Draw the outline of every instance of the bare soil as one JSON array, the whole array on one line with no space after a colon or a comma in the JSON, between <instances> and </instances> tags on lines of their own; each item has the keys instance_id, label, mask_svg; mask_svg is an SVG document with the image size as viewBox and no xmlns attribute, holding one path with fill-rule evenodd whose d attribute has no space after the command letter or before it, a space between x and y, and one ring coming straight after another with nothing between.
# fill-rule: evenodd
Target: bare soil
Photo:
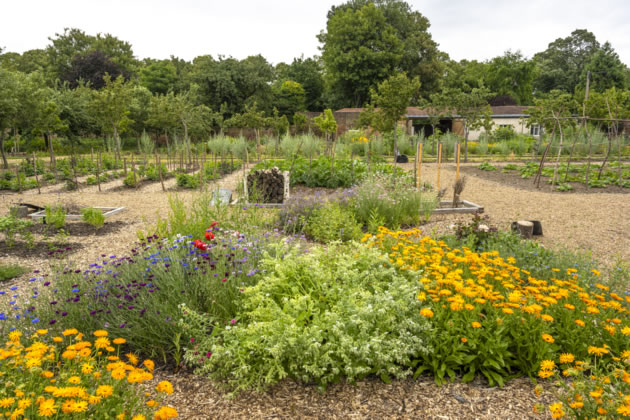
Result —
<instances>
[{"instance_id":1,"label":"bare soil","mask_svg":"<svg viewBox=\"0 0 630 420\"><path fill-rule=\"evenodd\" d=\"M481 379L469 384L454 383L438 388L429 377L385 384L376 379L368 379L355 385L341 384L332 386L323 394L312 386L286 381L264 393L247 393L230 400L213 381L184 372L175 374L164 370L155 378L173 380L176 391L167 401L176 407L183 419L263 419L303 418L307 419L340 418L505 419L546 418L533 413L532 408L536 400L531 381L523 378L511 381L503 388L491 388ZM545 236L537 240L546 246L590 252L607 266L619 261L630 262L630 199L626 192L616 192L606 189L598 193L576 191L565 193L523 187L518 177L487 174L463 164L462 174L469 178L461 198L482 205L491 224L507 230L513 220L541 220ZM38 205L73 203L82 207L101 206L125 206L126 210L107 219L104 227L98 230L81 222L67 222L67 229L70 234L64 247L71 247L64 256L68 264L82 266L95 262L102 255L127 255L137 242L137 233L155 222L157 215L167 216L169 195L174 194L190 202L198 191L183 191L163 193L159 182L144 185L136 190L117 190L123 179L117 179L102 185L103 192L99 194L97 186L86 187L79 191L62 193L55 189L0 195L0 215L6 215L13 203L26 202ZM0 242L0 261L4 264L18 264L47 272L58 262L50 254L43 226L33 227L37 245L32 250L21 246L8 250L4 241ZM470 220L470 215L436 215L421 229L427 234L440 234L448 231L454 222ZM451 199L455 175L454 164L442 165L440 187L449 187L445 199ZM244 172L238 171L210 185L209 189L228 188L237 191ZM437 164L423 164L420 180L436 185ZM165 180L165 187L171 192L175 187L175 179ZM550 403L551 397L548 392L542 395L542 402ZM26 274L13 282L26 281L31 275ZM413 171L412 163L401 166ZM309 192L299 188L301 194Z\"/></svg>"}]
</instances>

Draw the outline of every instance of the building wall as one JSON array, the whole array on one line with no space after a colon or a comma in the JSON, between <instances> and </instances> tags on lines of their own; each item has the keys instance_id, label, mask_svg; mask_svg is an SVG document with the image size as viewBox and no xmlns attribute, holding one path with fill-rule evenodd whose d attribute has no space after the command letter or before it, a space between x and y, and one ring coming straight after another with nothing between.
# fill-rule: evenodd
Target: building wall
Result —
<instances>
[{"instance_id":1,"label":"building wall","mask_svg":"<svg viewBox=\"0 0 630 420\"><path fill-rule=\"evenodd\" d=\"M493 118L494 125L493 130L497 129L502 125L511 125L514 130L516 134L529 134L529 129L526 125L526 120L521 118ZM485 130L482 128L477 130L471 130L469 134L469 140L478 140L480 136ZM460 135L464 136L463 125L462 123L462 130Z\"/></svg>"}]
</instances>

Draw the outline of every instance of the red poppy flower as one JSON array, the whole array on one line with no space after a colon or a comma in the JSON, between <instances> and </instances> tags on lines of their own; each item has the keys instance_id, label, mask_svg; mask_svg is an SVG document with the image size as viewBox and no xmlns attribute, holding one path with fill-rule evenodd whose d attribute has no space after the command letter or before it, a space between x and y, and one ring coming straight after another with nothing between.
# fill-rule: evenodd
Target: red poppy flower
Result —
<instances>
[{"instance_id":1,"label":"red poppy flower","mask_svg":"<svg viewBox=\"0 0 630 420\"><path fill-rule=\"evenodd\" d=\"M210 228L213 228L219 224L217 221L214 221L210 226Z\"/></svg>"},{"instance_id":2,"label":"red poppy flower","mask_svg":"<svg viewBox=\"0 0 630 420\"><path fill-rule=\"evenodd\" d=\"M215 236L212 232L208 231L206 231L205 234L205 238L208 240L212 240L216 237Z\"/></svg>"}]
</instances>

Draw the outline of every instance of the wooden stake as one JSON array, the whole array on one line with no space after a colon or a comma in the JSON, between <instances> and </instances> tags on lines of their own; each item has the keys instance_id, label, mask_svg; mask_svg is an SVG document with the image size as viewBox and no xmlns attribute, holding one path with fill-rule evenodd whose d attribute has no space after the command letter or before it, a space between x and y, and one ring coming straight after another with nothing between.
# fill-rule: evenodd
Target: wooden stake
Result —
<instances>
[{"instance_id":1,"label":"wooden stake","mask_svg":"<svg viewBox=\"0 0 630 420\"><path fill-rule=\"evenodd\" d=\"M33 153L33 161L34 173L37 185L38 190L38 194L41 194L41 190L40 188L37 170L36 159L34 151Z\"/></svg>"},{"instance_id":2,"label":"wooden stake","mask_svg":"<svg viewBox=\"0 0 630 420\"><path fill-rule=\"evenodd\" d=\"M126 158L123 158L124 170L124 174L126 178L127 172L127 167Z\"/></svg>"},{"instance_id":3,"label":"wooden stake","mask_svg":"<svg viewBox=\"0 0 630 420\"><path fill-rule=\"evenodd\" d=\"M201 162L200 171L200 176L199 174L200 182L200 192L203 191L204 183L205 185L204 178L204 170L203 161Z\"/></svg>"},{"instance_id":4,"label":"wooden stake","mask_svg":"<svg viewBox=\"0 0 630 420\"><path fill-rule=\"evenodd\" d=\"M97 157L97 183L99 192L101 192L100 173L100 172L101 152L99 150Z\"/></svg>"},{"instance_id":5,"label":"wooden stake","mask_svg":"<svg viewBox=\"0 0 630 420\"><path fill-rule=\"evenodd\" d=\"M456 144L456 182L459 178L460 168L460 144L458 141Z\"/></svg>"},{"instance_id":6,"label":"wooden stake","mask_svg":"<svg viewBox=\"0 0 630 420\"><path fill-rule=\"evenodd\" d=\"M18 193L20 193L22 189L19 170L19 165L17 165L15 169L16 174L16 178L18 186Z\"/></svg>"},{"instance_id":7,"label":"wooden stake","mask_svg":"<svg viewBox=\"0 0 630 420\"><path fill-rule=\"evenodd\" d=\"M156 154L156 158L158 163L158 169L159 177L161 184L161 185L163 192L165 191L165 187L164 185L162 172L161 161L160 157ZM168 160L168 154L167 156L167 162Z\"/></svg>"},{"instance_id":8,"label":"wooden stake","mask_svg":"<svg viewBox=\"0 0 630 420\"><path fill-rule=\"evenodd\" d=\"M422 155L422 151L423 145L420 141L418 144L417 159L417 187L418 191L420 191L421 185L421 175Z\"/></svg>"},{"instance_id":9,"label":"wooden stake","mask_svg":"<svg viewBox=\"0 0 630 420\"><path fill-rule=\"evenodd\" d=\"M138 186L136 172L134 158L133 153L131 156L131 160L132 170L134 178L134 185L136 189Z\"/></svg>"},{"instance_id":10,"label":"wooden stake","mask_svg":"<svg viewBox=\"0 0 630 420\"><path fill-rule=\"evenodd\" d=\"M442 150L442 143L439 143L438 148L438 159L437 178L437 183L436 181L437 186L437 190L439 193L440 187L440 172L441 168Z\"/></svg>"}]
</instances>

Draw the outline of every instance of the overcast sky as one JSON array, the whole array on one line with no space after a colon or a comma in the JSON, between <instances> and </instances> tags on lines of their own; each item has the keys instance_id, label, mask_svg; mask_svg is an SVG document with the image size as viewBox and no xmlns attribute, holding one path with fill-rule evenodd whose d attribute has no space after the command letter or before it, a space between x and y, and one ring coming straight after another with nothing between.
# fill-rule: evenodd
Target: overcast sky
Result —
<instances>
[{"instance_id":1,"label":"overcast sky","mask_svg":"<svg viewBox=\"0 0 630 420\"><path fill-rule=\"evenodd\" d=\"M48 38L68 27L80 28L89 34L109 33L131 43L136 57L168 58L171 54L189 60L199 55L230 55L239 59L260 53L272 63L289 62L295 57L319 54L316 36L325 27L327 10L333 5L345 2L328 0L109 0L0 0L0 46L15 52L44 47L49 44ZM467 59L485 60L501 54L507 49L520 50L528 57L546 48L549 43L559 37L567 37L575 28L585 28L594 33L600 42L610 41L624 63L630 64L630 2L626 0L531 0L518 2L495 0L407 0L414 8L430 19L430 32L440 48L456 60Z\"/></svg>"}]
</instances>

